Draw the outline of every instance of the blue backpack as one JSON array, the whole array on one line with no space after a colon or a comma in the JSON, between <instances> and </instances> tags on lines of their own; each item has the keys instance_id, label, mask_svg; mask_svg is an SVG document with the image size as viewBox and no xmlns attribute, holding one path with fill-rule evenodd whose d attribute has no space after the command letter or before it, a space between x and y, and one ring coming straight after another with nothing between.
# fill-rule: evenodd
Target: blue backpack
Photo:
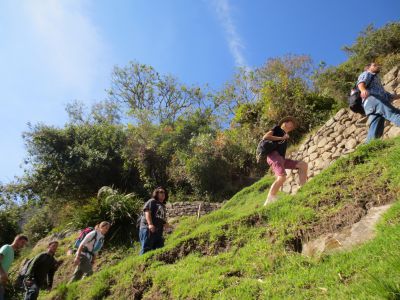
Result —
<instances>
[{"instance_id":1,"label":"blue backpack","mask_svg":"<svg viewBox=\"0 0 400 300\"><path fill-rule=\"evenodd\" d=\"M74 249L76 252L81 243L87 235L88 234L94 230L96 230L92 227L87 227L81 231L79 236L75 242L74 245ZM84 246L83 251L88 253L92 255L92 256L98 252L102 247L104 243L104 237L101 237L96 243L93 248L93 251L89 251L87 247L85 247ZM97 231L96 231L93 237L89 242L96 241L97 239Z\"/></svg>"},{"instance_id":2,"label":"blue backpack","mask_svg":"<svg viewBox=\"0 0 400 300\"><path fill-rule=\"evenodd\" d=\"M78 238L76 239L74 244L73 249L77 250L79 247L81 243L88 233L89 233L95 229L92 227L88 227L82 230L81 231ZM95 234L94 239L97 237Z\"/></svg>"}]
</instances>

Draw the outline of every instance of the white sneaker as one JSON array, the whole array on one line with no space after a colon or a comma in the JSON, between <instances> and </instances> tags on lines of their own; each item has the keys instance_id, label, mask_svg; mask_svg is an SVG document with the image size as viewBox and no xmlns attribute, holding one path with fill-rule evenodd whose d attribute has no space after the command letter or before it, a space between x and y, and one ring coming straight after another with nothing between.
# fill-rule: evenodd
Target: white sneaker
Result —
<instances>
[{"instance_id":1,"label":"white sneaker","mask_svg":"<svg viewBox=\"0 0 400 300\"><path fill-rule=\"evenodd\" d=\"M264 206L265 206L276 201L278 197L276 196L269 196L266 200L264 204Z\"/></svg>"}]
</instances>

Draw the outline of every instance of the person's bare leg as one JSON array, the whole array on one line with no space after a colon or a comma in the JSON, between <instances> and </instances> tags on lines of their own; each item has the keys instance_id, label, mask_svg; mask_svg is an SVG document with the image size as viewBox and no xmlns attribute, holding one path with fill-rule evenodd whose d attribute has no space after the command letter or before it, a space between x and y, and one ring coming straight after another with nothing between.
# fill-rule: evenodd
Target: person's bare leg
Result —
<instances>
[{"instance_id":1,"label":"person's bare leg","mask_svg":"<svg viewBox=\"0 0 400 300\"><path fill-rule=\"evenodd\" d=\"M284 176L277 176L277 178L271 186L269 191L268 196L264 204L264 206L276 200L276 195L281 187L282 187L286 179L286 175L282 175Z\"/></svg>"},{"instance_id":2,"label":"person's bare leg","mask_svg":"<svg viewBox=\"0 0 400 300\"><path fill-rule=\"evenodd\" d=\"M299 182L300 186L304 185L306 182L308 178L308 165L304 161L300 161L297 165L299 172Z\"/></svg>"}]
</instances>

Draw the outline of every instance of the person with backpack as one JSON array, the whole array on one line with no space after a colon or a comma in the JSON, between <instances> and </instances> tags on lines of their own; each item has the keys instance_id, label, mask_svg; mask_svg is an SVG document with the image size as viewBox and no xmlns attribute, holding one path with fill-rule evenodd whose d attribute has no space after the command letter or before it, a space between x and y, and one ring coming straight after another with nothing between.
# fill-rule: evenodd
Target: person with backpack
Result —
<instances>
[{"instance_id":1,"label":"person with backpack","mask_svg":"<svg viewBox=\"0 0 400 300\"><path fill-rule=\"evenodd\" d=\"M397 126L400 126L400 110L395 107L390 103L394 100L400 99L400 95L391 94L385 91L378 75L380 72L380 66L375 63L370 63L365 67L365 71L358 76L357 86L360 92L362 103L365 113L368 117L369 130L366 140L367 143L374 139L380 138L384 132L385 119L393 123Z\"/></svg>"},{"instance_id":2,"label":"person with backpack","mask_svg":"<svg viewBox=\"0 0 400 300\"><path fill-rule=\"evenodd\" d=\"M8 282L8 271L14 259L15 252L21 250L27 244L28 240L27 236L23 235L17 235L14 239L13 243L10 245L7 244L2 246L0 249L0 300L5 300L5 287Z\"/></svg>"},{"instance_id":3,"label":"person with backpack","mask_svg":"<svg viewBox=\"0 0 400 300\"><path fill-rule=\"evenodd\" d=\"M74 263L77 266L69 283L79 280L84 276L89 276L93 274L93 269L92 267L95 261L96 256L102 247L104 243L104 238L111 226L109 222L103 221L98 225L90 232L86 235L80 243L77 251L75 256Z\"/></svg>"},{"instance_id":4,"label":"person with backpack","mask_svg":"<svg viewBox=\"0 0 400 300\"><path fill-rule=\"evenodd\" d=\"M140 217L139 236L140 241L141 245L140 256L151 250L153 250L164 247L164 242L163 233L164 227L168 227L167 218L167 213L165 205L168 199L168 193L166 189L162 187L157 187L152 194L152 198L150 199L144 204L142 217Z\"/></svg>"},{"instance_id":5,"label":"person with backpack","mask_svg":"<svg viewBox=\"0 0 400 300\"><path fill-rule=\"evenodd\" d=\"M277 194L279 190L283 185L286 179L287 174L285 169L299 169L299 181L300 185L304 185L307 180L307 173L308 165L303 161L298 161L285 158L287 146L287 141L289 138L288 134L297 127L297 120L292 117L285 117L279 122L280 123L264 135L262 141L269 141L268 145L268 149L264 151L266 156L266 160L268 164L272 169L276 177L276 179L271 186L266 200L264 206L277 200Z\"/></svg>"},{"instance_id":6,"label":"person with backpack","mask_svg":"<svg viewBox=\"0 0 400 300\"><path fill-rule=\"evenodd\" d=\"M81 230L79 235L77 239L75 241L73 246L68 251L68 253L69 255L74 254L76 253L81 243L86 236L88 234L94 230L98 228L95 227L88 227ZM97 224L96 226L98 226Z\"/></svg>"},{"instance_id":7,"label":"person with backpack","mask_svg":"<svg viewBox=\"0 0 400 300\"><path fill-rule=\"evenodd\" d=\"M39 289L44 289L51 290L53 282L53 278L56 271L58 267L58 263L54 257L57 250L59 244L58 241L51 241L48 245L47 251L39 254L30 261L25 275L24 276L25 295L24 300L37 300L39 293Z\"/></svg>"}]
</instances>

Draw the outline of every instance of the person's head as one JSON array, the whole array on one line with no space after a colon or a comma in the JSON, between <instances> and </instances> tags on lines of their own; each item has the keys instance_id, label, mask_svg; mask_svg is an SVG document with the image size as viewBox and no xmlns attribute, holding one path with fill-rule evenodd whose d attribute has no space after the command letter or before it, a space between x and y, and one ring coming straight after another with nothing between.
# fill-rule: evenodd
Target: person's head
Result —
<instances>
[{"instance_id":1,"label":"person's head","mask_svg":"<svg viewBox=\"0 0 400 300\"><path fill-rule=\"evenodd\" d=\"M280 120L279 125L286 133L290 132L296 128L298 127L298 123L296 119L293 117L288 116Z\"/></svg>"},{"instance_id":2,"label":"person's head","mask_svg":"<svg viewBox=\"0 0 400 300\"><path fill-rule=\"evenodd\" d=\"M24 235L17 235L14 239L13 243L12 244L12 248L13 246L14 250L19 250L23 248L28 242L28 237Z\"/></svg>"},{"instance_id":3,"label":"person's head","mask_svg":"<svg viewBox=\"0 0 400 300\"><path fill-rule=\"evenodd\" d=\"M97 228L101 233L103 235L107 234L107 233L109 230L111 226L111 224L107 221L103 221L97 226L96 230Z\"/></svg>"},{"instance_id":4,"label":"person's head","mask_svg":"<svg viewBox=\"0 0 400 300\"><path fill-rule=\"evenodd\" d=\"M56 252L58 247L59 243L58 241L51 241L48 245L48 247L47 252L52 255L55 255Z\"/></svg>"},{"instance_id":5,"label":"person's head","mask_svg":"<svg viewBox=\"0 0 400 300\"><path fill-rule=\"evenodd\" d=\"M168 198L168 193L166 189L162 187L158 187L153 191L152 195L152 199L153 198L159 201L164 203L167 202Z\"/></svg>"},{"instance_id":6,"label":"person's head","mask_svg":"<svg viewBox=\"0 0 400 300\"><path fill-rule=\"evenodd\" d=\"M365 67L365 71L368 71L372 73L376 73L376 74L380 72L380 65L379 65L376 63L373 62L368 64Z\"/></svg>"}]
</instances>

